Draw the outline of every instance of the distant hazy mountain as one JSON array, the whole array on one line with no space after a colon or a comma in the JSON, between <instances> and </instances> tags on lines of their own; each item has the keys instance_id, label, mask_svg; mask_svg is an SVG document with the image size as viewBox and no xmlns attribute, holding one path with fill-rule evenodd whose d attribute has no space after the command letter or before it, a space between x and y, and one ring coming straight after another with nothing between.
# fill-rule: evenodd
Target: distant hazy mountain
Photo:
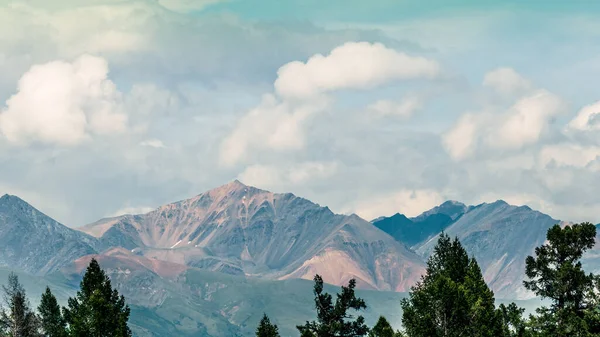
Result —
<instances>
[{"instance_id":1,"label":"distant hazy mountain","mask_svg":"<svg viewBox=\"0 0 600 337\"><path fill-rule=\"evenodd\" d=\"M411 247L441 232L466 212L470 208L461 203L453 201L448 201L414 218L410 219L403 215L398 213L390 217L382 217L373 221L374 225L390 235L398 241L403 243Z\"/></svg>"},{"instance_id":2,"label":"distant hazy mountain","mask_svg":"<svg viewBox=\"0 0 600 337\"><path fill-rule=\"evenodd\" d=\"M522 283L524 279L525 261L526 257L533 254L536 247L544 243L547 231L551 226L561 222L526 206L512 206L503 201L497 201L468 208L465 213L447 227L444 231L452 237L457 236L470 254L476 258L480 265L485 278L498 297L505 298L531 298L531 294L525 292ZM416 247L416 252L426 258L430 255L437 241L438 234Z\"/></svg>"},{"instance_id":3,"label":"distant hazy mountain","mask_svg":"<svg viewBox=\"0 0 600 337\"><path fill-rule=\"evenodd\" d=\"M274 194L235 181L189 199L163 206L147 214L125 216L102 220L80 229L96 237L105 245L121 246L150 258L182 264L187 266L236 275L246 275L269 279L312 278L318 272L327 283L339 285L347 283L349 279L356 278L359 287L365 289L405 291L418 279L423 270L423 263L420 257L406 247L358 216L336 215L327 208L290 194Z\"/></svg>"},{"instance_id":4,"label":"distant hazy mountain","mask_svg":"<svg viewBox=\"0 0 600 337\"><path fill-rule=\"evenodd\" d=\"M67 227L50 218L16 196L6 195L0 197L0 266L21 270L34 274L45 274L56 270L79 257L97 252L100 246L98 240L89 235Z\"/></svg>"}]
</instances>

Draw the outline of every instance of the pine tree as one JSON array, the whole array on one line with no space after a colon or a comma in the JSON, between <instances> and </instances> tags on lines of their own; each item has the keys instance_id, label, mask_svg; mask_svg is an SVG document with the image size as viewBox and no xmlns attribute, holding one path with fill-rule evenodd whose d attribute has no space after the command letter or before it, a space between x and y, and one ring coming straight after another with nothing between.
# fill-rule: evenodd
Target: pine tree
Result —
<instances>
[{"instance_id":1,"label":"pine tree","mask_svg":"<svg viewBox=\"0 0 600 337\"><path fill-rule=\"evenodd\" d=\"M16 274L10 272L8 279L8 286L3 286L4 298L4 304L6 307L1 309L0 316L1 331L5 336L16 337L36 337L40 336L39 331L39 322L37 317L30 307L24 288L20 283Z\"/></svg>"},{"instance_id":2,"label":"pine tree","mask_svg":"<svg viewBox=\"0 0 600 337\"><path fill-rule=\"evenodd\" d=\"M264 314L256 331L256 336L259 337L277 337L281 336L279 334L277 325L271 324L270 320L266 314Z\"/></svg>"},{"instance_id":3,"label":"pine tree","mask_svg":"<svg viewBox=\"0 0 600 337\"><path fill-rule=\"evenodd\" d=\"M69 335L72 337L131 337L131 332L127 324L130 313L130 309L126 304L123 296L119 296L117 290L112 289L110 279L100 267L96 260L92 259L80 284L80 289L75 298L69 298L68 303L68 307L64 309L64 316L69 328Z\"/></svg>"},{"instance_id":4,"label":"pine tree","mask_svg":"<svg viewBox=\"0 0 600 337\"><path fill-rule=\"evenodd\" d=\"M391 326L387 320L382 316L380 316L376 324L371 330L369 333L369 337L394 337L397 335L396 334Z\"/></svg>"},{"instance_id":5,"label":"pine tree","mask_svg":"<svg viewBox=\"0 0 600 337\"><path fill-rule=\"evenodd\" d=\"M354 279L350 280L348 286L342 286L342 292L338 293L335 303L333 303L332 296L327 293L323 293L323 281L320 275L316 275L314 281L315 307L317 311L317 321L307 322L303 325L296 328L301 332L301 337L357 337L367 335L369 330L364 321L362 316L355 317L347 312L350 310L359 310L366 309L366 303L360 298L356 297L354 290L357 282Z\"/></svg>"},{"instance_id":6,"label":"pine tree","mask_svg":"<svg viewBox=\"0 0 600 337\"><path fill-rule=\"evenodd\" d=\"M403 315L402 321L408 335L412 337L452 337L456 336L491 337L500 336L502 329L502 323L495 308L493 292L488 288L484 280L479 267L475 259L469 259L467 252L456 237L453 241L446 234L442 233L432 255L428 260L426 274L411 290L409 298L402 300Z\"/></svg>"},{"instance_id":7,"label":"pine tree","mask_svg":"<svg viewBox=\"0 0 600 337\"><path fill-rule=\"evenodd\" d=\"M61 313L61 309L55 297L52 293L49 287L46 287L45 293L42 296L40 304L38 307L43 335L47 337L67 337L66 323Z\"/></svg>"},{"instance_id":8,"label":"pine tree","mask_svg":"<svg viewBox=\"0 0 600 337\"><path fill-rule=\"evenodd\" d=\"M600 322L598 310L598 297L597 293L598 277L592 274L586 274L580 261L585 251L593 247L595 243L596 229L592 223L582 223L562 228L557 224L547 231L547 243L535 249L536 257L530 256L526 258L526 276L530 279L524 282L525 287L540 297L550 299L552 303L550 308L542 307L537 310L538 315L532 318L532 324L537 334L541 336L572 337L595 336L600 335Z\"/></svg>"}]
</instances>

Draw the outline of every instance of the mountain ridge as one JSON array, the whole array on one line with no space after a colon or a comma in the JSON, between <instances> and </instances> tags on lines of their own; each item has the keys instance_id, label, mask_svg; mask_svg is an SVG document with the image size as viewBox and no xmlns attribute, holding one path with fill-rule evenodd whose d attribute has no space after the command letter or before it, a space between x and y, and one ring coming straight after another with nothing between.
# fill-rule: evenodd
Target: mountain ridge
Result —
<instances>
[{"instance_id":1,"label":"mountain ridge","mask_svg":"<svg viewBox=\"0 0 600 337\"><path fill-rule=\"evenodd\" d=\"M94 236L105 245L117 244L129 249L139 249L140 253L148 257L181 263L190 266L214 271L273 279L306 278L311 279L317 273L321 274L328 283L339 285L346 283L350 278L356 278L358 286L365 289L405 291L414 283L425 267L422 260L412 251L357 215L342 215L333 213L328 207L324 207L291 193L272 193L235 180L196 196L161 206L146 214L121 216L83 226L79 229Z\"/></svg>"},{"instance_id":2,"label":"mountain ridge","mask_svg":"<svg viewBox=\"0 0 600 337\"><path fill-rule=\"evenodd\" d=\"M89 235L63 225L46 215L17 196L5 194L0 199L0 266L14 268L34 274L46 274L59 269L65 264L80 256L95 253L102 249L98 240Z\"/></svg>"}]
</instances>

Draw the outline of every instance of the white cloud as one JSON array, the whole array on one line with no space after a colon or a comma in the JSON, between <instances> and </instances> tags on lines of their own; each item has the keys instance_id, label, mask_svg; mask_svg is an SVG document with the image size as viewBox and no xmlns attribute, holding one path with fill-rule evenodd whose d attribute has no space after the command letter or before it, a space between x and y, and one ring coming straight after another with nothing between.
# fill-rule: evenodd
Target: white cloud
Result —
<instances>
[{"instance_id":1,"label":"white cloud","mask_svg":"<svg viewBox=\"0 0 600 337\"><path fill-rule=\"evenodd\" d=\"M379 43L349 42L332 50L328 57L318 54L313 56L305 63L297 61L288 63L280 68L275 83L275 95L265 94L260 105L248 112L237 124L233 131L222 143L219 162L223 166L230 167L247 158L250 150L268 148L278 151L303 149L305 144L303 123L313 115L327 108L330 98L326 94L332 91L343 89L368 89L391 81L423 77L432 78L439 74L440 68L436 62L421 57L411 57L388 48ZM417 101L410 101L390 112L407 114L407 110L416 109ZM378 108L385 108L386 103L380 103Z\"/></svg>"},{"instance_id":2,"label":"white cloud","mask_svg":"<svg viewBox=\"0 0 600 337\"><path fill-rule=\"evenodd\" d=\"M421 57L413 57L386 47L381 43L355 42L349 42L332 50L330 54L326 56L319 54L312 56L306 63L299 61L291 62L281 67L278 71L278 77L274 84L276 92L282 97L291 98L305 98L326 92L344 89L362 89L375 87L391 81L421 78L433 78L439 75L440 67L437 62Z\"/></svg>"},{"instance_id":3,"label":"white cloud","mask_svg":"<svg viewBox=\"0 0 600 337\"><path fill-rule=\"evenodd\" d=\"M108 217L114 217L124 215L133 215L144 214L152 211L156 208L143 206L141 207L125 207L118 210L113 213L108 215Z\"/></svg>"},{"instance_id":4,"label":"white cloud","mask_svg":"<svg viewBox=\"0 0 600 337\"><path fill-rule=\"evenodd\" d=\"M338 166L337 162L305 162L285 167L280 167L269 165L252 165L246 168L238 177L239 180L247 184L264 188L279 189L283 187L288 187L308 183L316 180L325 179L332 176L337 172Z\"/></svg>"},{"instance_id":5,"label":"white cloud","mask_svg":"<svg viewBox=\"0 0 600 337\"><path fill-rule=\"evenodd\" d=\"M596 130L600 130L600 102L596 102L596 103L583 107L578 113L576 117L568 123L567 127L573 130L585 131Z\"/></svg>"},{"instance_id":6,"label":"white cloud","mask_svg":"<svg viewBox=\"0 0 600 337\"><path fill-rule=\"evenodd\" d=\"M565 105L559 97L544 90L542 90L530 96L523 98L518 101L501 117L500 122L497 127L488 139L489 144L494 147L508 149L518 149L524 146L535 143L542 137L552 119L561 113L565 111Z\"/></svg>"},{"instance_id":7,"label":"white cloud","mask_svg":"<svg viewBox=\"0 0 600 337\"><path fill-rule=\"evenodd\" d=\"M427 210L432 208L444 202L445 198L438 192L434 190L424 189L418 189L414 190L404 189L396 192L361 202L351 208L355 213L365 219L370 220L382 216L390 216L396 213L401 213L409 217L416 216Z\"/></svg>"},{"instance_id":8,"label":"white cloud","mask_svg":"<svg viewBox=\"0 0 600 337\"><path fill-rule=\"evenodd\" d=\"M234 130L224 141L221 146L219 161L222 166L230 167L247 158L250 151L257 149L268 148L278 151L300 149L304 147L304 141L303 122L314 114L322 110L327 106L328 100L324 97L305 103L295 104L278 100L274 95L265 95L261 103L238 121Z\"/></svg>"},{"instance_id":9,"label":"white cloud","mask_svg":"<svg viewBox=\"0 0 600 337\"><path fill-rule=\"evenodd\" d=\"M578 168L586 167L600 157L600 147L594 146L584 146L576 144L560 144L556 145L549 145L542 148L538 156L538 164L543 168L552 163L559 166L580 167Z\"/></svg>"},{"instance_id":10,"label":"white cloud","mask_svg":"<svg viewBox=\"0 0 600 337\"><path fill-rule=\"evenodd\" d=\"M375 102L371 104L367 107L367 111L379 117L392 116L401 117L406 118L412 116L414 112L415 112L423 107L423 105L421 101L418 97L410 96L401 101L384 100L380 100Z\"/></svg>"},{"instance_id":11,"label":"white cloud","mask_svg":"<svg viewBox=\"0 0 600 337\"><path fill-rule=\"evenodd\" d=\"M489 87L504 95L509 95L522 94L532 89L533 87L531 81L525 78L513 69L506 67L493 70L487 73L484 78L483 83L484 86Z\"/></svg>"},{"instance_id":12,"label":"white cloud","mask_svg":"<svg viewBox=\"0 0 600 337\"><path fill-rule=\"evenodd\" d=\"M509 108L501 112L484 111L476 114L472 113L463 114L458 121L442 138L442 143L451 157L456 160L461 160L471 156L484 147L488 149L517 150L536 143L548 133L549 126L554 118L565 111L565 104L559 97L545 90L538 90L530 95L520 99Z\"/></svg>"},{"instance_id":13,"label":"white cloud","mask_svg":"<svg viewBox=\"0 0 600 337\"><path fill-rule=\"evenodd\" d=\"M62 145L75 145L89 138L91 134L106 134L122 132L126 130L127 116L123 111L121 94L112 81L108 79L108 64L104 59L84 54L73 62L55 61L31 67L29 71L22 76L18 84L17 93L8 99L5 107L0 114L0 131L9 142L25 144L31 142L38 142Z\"/></svg>"},{"instance_id":14,"label":"white cloud","mask_svg":"<svg viewBox=\"0 0 600 337\"><path fill-rule=\"evenodd\" d=\"M450 130L442 136L442 144L451 157L456 160L461 160L473 154L477 145L476 143L479 136L480 128L485 120L486 119L474 114L464 114Z\"/></svg>"}]
</instances>

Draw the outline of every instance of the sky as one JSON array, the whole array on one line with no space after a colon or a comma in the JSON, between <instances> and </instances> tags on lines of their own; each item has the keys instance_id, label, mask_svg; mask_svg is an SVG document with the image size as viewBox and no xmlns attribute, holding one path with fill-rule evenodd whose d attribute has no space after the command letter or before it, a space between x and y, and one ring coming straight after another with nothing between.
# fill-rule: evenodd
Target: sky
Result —
<instances>
[{"instance_id":1,"label":"sky","mask_svg":"<svg viewBox=\"0 0 600 337\"><path fill-rule=\"evenodd\" d=\"M600 222L600 96L598 82L600 75L600 3L588 1L531 1L285 0L92 0L83 2L75 0L0 0L0 192L19 196L58 221L74 228L111 215L146 212L166 203L188 198L234 180L275 192L291 192L342 213L355 213L369 220L398 212L413 216L449 199L471 204L504 200L515 205L527 205L561 220Z\"/></svg>"}]
</instances>

